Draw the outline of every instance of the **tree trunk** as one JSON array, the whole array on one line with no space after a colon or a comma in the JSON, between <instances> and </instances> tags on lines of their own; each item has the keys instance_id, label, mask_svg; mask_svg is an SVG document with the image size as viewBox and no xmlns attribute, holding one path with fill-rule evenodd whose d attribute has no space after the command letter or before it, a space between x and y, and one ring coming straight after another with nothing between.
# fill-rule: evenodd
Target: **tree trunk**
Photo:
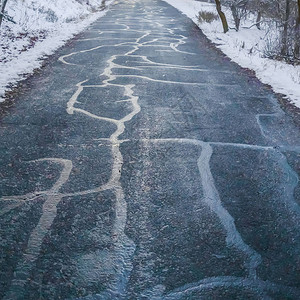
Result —
<instances>
[{"instance_id":1,"label":"tree trunk","mask_svg":"<svg viewBox=\"0 0 300 300\"><path fill-rule=\"evenodd\" d=\"M104 10L106 7L106 0L102 0L101 3L101 7L100 5L101 10Z\"/></svg>"},{"instance_id":2,"label":"tree trunk","mask_svg":"<svg viewBox=\"0 0 300 300\"><path fill-rule=\"evenodd\" d=\"M225 14L222 12L221 8L221 4L220 0L215 0L216 6L216 8L222 22L224 33L225 33L229 30L228 25Z\"/></svg>"},{"instance_id":3,"label":"tree trunk","mask_svg":"<svg viewBox=\"0 0 300 300\"><path fill-rule=\"evenodd\" d=\"M234 4L230 6L232 13L232 14L234 21L236 29L237 32L239 29L240 23L240 19L237 9Z\"/></svg>"},{"instance_id":4,"label":"tree trunk","mask_svg":"<svg viewBox=\"0 0 300 300\"><path fill-rule=\"evenodd\" d=\"M0 26L1 28L2 19L3 21L3 16L5 8L6 5L8 0L2 0L2 3L0 11Z\"/></svg>"},{"instance_id":5,"label":"tree trunk","mask_svg":"<svg viewBox=\"0 0 300 300\"><path fill-rule=\"evenodd\" d=\"M298 12L296 21L295 32L295 41L294 52L294 56L296 59L300 59L300 0L298 0L297 3L298 8Z\"/></svg>"},{"instance_id":6,"label":"tree trunk","mask_svg":"<svg viewBox=\"0 0 300 300\"><path fill-rule=\"evenodd\" d=\"M260 25L261 19L261 11L259 10L257 15L256 24L257 29L261 30L259 29L261 29Z\"/></svg>"},{"instance_id":7,"label":"tree trunk","mask_svg":"<svg viewBox=\"0 0 300 300\"><path fill-rule=\"evenodd\" d=\"M286 0L286 11L285 16L283 29L282 36L282 43L281 54L282 56L286 56L288 53L288 47L287 43L289 42L287 41L288 35L288 29L290 13L290 1L292 0Z\"/></svg>"}]
</instances>

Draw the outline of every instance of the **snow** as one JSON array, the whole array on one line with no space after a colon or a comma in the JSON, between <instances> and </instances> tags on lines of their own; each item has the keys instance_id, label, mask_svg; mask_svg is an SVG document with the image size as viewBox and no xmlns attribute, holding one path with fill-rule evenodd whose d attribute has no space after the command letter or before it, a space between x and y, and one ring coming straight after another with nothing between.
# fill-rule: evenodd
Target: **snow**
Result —
<instances>
[{"instance_id":1,"label":"snow","mask_svg":"<svg viewBox=\"0 0 300 300\"><path fill-rule=\"evenodd\" d=\"M199 11L207 11L217 14L215 5L211 3L189 0L164 0L190 18L194 23L198 25L205 35L233 61L237 63L241 66L255 71L256 75L262 82L271 86L275 92L283 94L295 105L300 108L300 66L294 66L283 62L270 59L264 57L265 50L269 45L275 41L274 37L277 33L275 29L271 30L269 26L259 30L254 26L250 28L242 28L244 27L249 27L256 22L254 16L249 15L246 21L242 23L240 31L231 30L224 35L221 21L217 20L210 23L205 22L199 23L198 16ZM227 18L230 28L234 27L233 19L231 21L231 11L224 6L222 9ZM270 38L270 34L274 35Z\"/></svg>"},{"instance_id":2,"label":"snow","mask_svg":"<svg viewBox=\"0 0 300 300\"><path fill-rule=\"evenodd\" d=\"M68 40L86 28L93 22L104 15L107 10L99 11L101 4L101 0L90 0L86 1L78 0L30 0L26 1L20 0L9 0L6 9L8 15L12 17L16 24L7 21L3 21L0 34L0 102L4 101L3 97L6 91L13 87L18 81L23 79L35 69L41 67L44 57L52 54ZM106 3L107 8L114 1L111 0Z\"/></svg>"}]
</instances>

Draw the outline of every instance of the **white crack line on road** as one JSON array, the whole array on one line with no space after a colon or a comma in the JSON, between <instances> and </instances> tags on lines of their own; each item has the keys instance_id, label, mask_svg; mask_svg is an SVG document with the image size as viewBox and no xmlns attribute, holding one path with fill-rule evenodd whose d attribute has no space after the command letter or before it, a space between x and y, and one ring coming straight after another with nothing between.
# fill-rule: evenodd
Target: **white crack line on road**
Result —
<instances>
[{"instance_id":1,"label":"white crack line on road","mask_svg":"<svg viewBox=\"0 0 300 300\"><path fill-rule=\"evenodd\" d=\"M120 144L118 138L125 130L125 125L124 123L130 120L140 111L140 107L138 104L138 97L133 96L133 89L134 85L120 85L109 83L119 77L118 75L113 75L112 69L117 68L121 68L124 66L114 63L117 57L131 56L134 53L147 42L141 43L142 39L150 35L149 30L140 37L136 39L135 43L126 43L132 45L133 49L127 52L123 55L113 55L108 61L108 66L101 75L107 77L107 79L103 81L103 85L93 85L83 86L83 84L87 82L87 79L77 84L77 90L67 104L67 112L72 115L75 111L86 115L93 118L113 123L117 126L117 130L111 135L110 139L111 143L115 145L112 149L114 159L114 163L111 178L108 183L99 189L110 188L115 189L117 198L116 209L116 218L114 234L113 235L117 237L117 257L121 258L122 264L117 263L114 265L119 266L118 277L114 285L111 289L112 292L121 295L125 295L127 283L132 266L131 265L131 257L135 250L135 244L125 235L125 228L127 217L127 204L124 198L124 194L120 182L121 171L123 163L123 157L120 151ZM124 96L127 96L133 105L133 111L122 119L118 120L98 116L85 110L74 107L74 106L78 101L79 96L85 87L105 87L108 86L117 86L125 88ZM96 189L92 190L75 193L72 195L82 195L85 193L95 192ZM99 49L99 47L95 47L91 49L79 52L82 53ZM64 58L68 57L73 54L69 54L59 59L65 63ZM145 60L149 63L149 59Z\"/></svg>"},{"instance_id":2,"label":"white crack line on road","mask_svg":"<svg viewBox=\"0 0 300 300\"><path fill-rule=\"evenodd\" d=\"M129 46L134 42L123 42L113 45L108 45L110 44L105 45L101 45L91 48L83 50L70 53L71 54L64 55L58 58L58 60L65 64L70 65L77 65L77 64L66 62L65 59L74 55L79 54L80 54L93 51L106 47L118 47L125 46Z\"/></svg>"},{"instance_id":3,"label":"white crack line on road","mask_svg":"<svg viewBox=\"0 0 300 300\"><path fill-rule=\"evenodd\" d=\"M198 86L208 86L208 83L200 83L194 82L196 83L186 82L181 82L165 80L154 79L150 77L146 76L134 75L115 75L117 79L118 78L122 77L133 78L138 78L150 81L162 83L167 84L187 85ZM238 85L234 84L215 84L209 83L210 86L223 87L234 87Z\"/></svg>"},{"instance_id":4,"label":"white crack line on road","mask_svg":"<svg viewBox=\"0 0 300 300\"><path fill-rule=\"evenodd\" d=\"M151 139L150 141L158 143L163 142L172 142L192 144L201 147L201 154L197 163L204 194L203 199L210 208L217 216L226 232L226 243L229 248L233 247L247 255L248 261L245 266L248 271L248 278L257 279L256 269L261 262L261 257L258 253L245 243L237 229L233 218L223 206L210 169L210 159L213 152L211 145L209 143L194 139L174 138L170 138L168 139ZM265 148L256 146L256 149L265 150ZM237 144L240 147L245 147L245 145ZM222 145L222 142L217 144Z\"/></svg>"},{"instance_id":5,"label":"white crack line on road","mask_svg":"<svg viewBox=\"0 0 300 300\"><path fill-rule=\"evenodd\" d=\"M138 48L144 44L140 43L129 43L134 45L134 49L126 53L125 56L138 58L138 57L143 59L145 63L153 65L149 67L162 67L181 70L189 70L194 71L205 72L209 70L207 70L195 67L189 66L184 66L168 64L157 63L150 60L145 56L135 55L131 55L136 51L140 49ZM181 82L166 80L161 80L152 78L147 76L137 75L114 75L114 79L121 78L137 78L149 81L167 84L189 85L194 86L208 86L208 83L202 83L194 82L196 83L186 82ZM68 104L72 103L82 91L84 87L100 87L104 85L92 85L82 86L82 83L84 83L88 80L84 80L76 85L78 88L77 93L73 95ZM111 69L124 69L143 70L141 69L149 66L142 66L132 67L124 66L113 62ZM235 87L237 84L217 84L209 83L210 86L223 87ZM64 59L65 57L80 53L78 52L72 53L59 58L60 61L67 64L76 65L76 64L66 62ZM125 55L114 55L112 61L113 61L118 57L122 57ZM140 39L148 35L148 33L143 36ZM104 120L104 117L97 117L100 118ZM111 118L110 121L115 122ZM84 50L85 53L89 50ZM113 46L119 46L118 44ZM100 48L96 47L92 49ZM74 110L78 110L75 107ZM94 118L98 118L95 116L94 114ZM89 113L90 117L92 115ZM105 120L109 121L108 119Z\"/></svg>"},{"instance_id":6,"label":"white crack line on road","mask_svg":"<svg viewBox=\"0 0 300 300\"><path fill-rule=\"evenodd\" d=\"M289 188L285 191L287 198L287 205L296 213L300 214L299 206L294 200L293 193L299 181L297 174L292 169L287 162L285 156L274 147L254 145L216 142L204 142L200 140L180 138L168 138L164 139L141 139L142 142L166 143L171 142L196 145L201 147L201 153L197 163L203 189L203 200L218 217L226 232L226 242L228 247L233 247L247 255L249 261L244 264L248 272L247 278L237 277L220 277L206 278L198 282L185 285L179 289L180 294L195 290L201 291L216 286L220 287L240 285L244 284L250 287L255 291L258 287L264 295L264 299L267 299L266 290L273 291L286 291L300 295L299 289L274 283L269 281L264 281L259 279L257 273L257 267L261 264L262 260L261 255L244 242L235 225L235 220L223 206L210 169L210 160L213 153L211 145L227 146L264 151L272 151L281 156L282 167L286 169L288 174L288 184ZM164 299L172 299L173 295L178 296L179 292L174 291L162 298ZM154 296L153 299L159 299Z\"/></svg>"},{"instance_id":7,"label":"white crack line on road","mask_svg":"<svg viewBox=\"0 0 300 300\"><path fill-rule=\"evenodd\" d=\"M299 183L299 177L297 173L293 170L288 162L287 157L277 149L276 150L276 154L280 156L279 157L278 161L281 165L283 170L285 170L286 174L285 179L286 177L286 182L284 187L283 188L285 196L285 198L284 196L286 208L287 206L291 212L292 211L297 214L300 215L300 208L299 203L295 200L294 196L294 192Z\"/></svg>"},{"instance_id":8,"label":"white crack line on road","mask_svg":"<svg viewBox=\"0 0 300 300\"><path fill-rule=\"evenodd\" d=\"M76 41L82 41L80 42L89 41L101 41L99 42L114 40L119 40L117 41L123 40L127 40L131 41L133 39L131 38L123 38L125 37L119 38L112 38L114 37L108 38L103 37L99 36L101 37L89 38L76 39L78 40Z\"/></svg>"},{"instance_id":9,"label":"white crack line on road","mask_svg":"<svg viewBox=\"0 0 300 300\"><path fill-rule=\"evenodd\" d=\"M184 51L178 50L178 47L181 45L185 44L185 40L188 38L182 35L179 36L181 36L181 40L180 38L177 43L172 43L170 44L170 48L176 52L184 54L195 55L196 55L196 53L192 53Z\"/></svg>"},{"instance_id":10,"label":"white crack line on road","mask_svg":"<svg viewBox=\"0 0 300 300\"><path fill-rule=\"evenodd\" d=\"M85 195L111 189L115 191L116 197L116 208L115 206L116 218L112 236L116 241L116 248L114 268L117 274L117 278L114 282L114 286L110 288L112 293L120 295L124 295L126 291L126 287L130 272L132 268L131 263L131 257L135 250L135 244L125 235L125 228L127 217L127 206L120 180L123 161L123 157L120 150L120 143L118 138L125 130L125 123L131 120L140 111L140 107L138 103L138 97L133 95L134 93L133 89L134 85L115 85L108 82L115 79L112 73L112 69L114 56L108 62L109 64L103 73L108 79L104 81L104 84L98 87L115 86L124 88L124 96L131 101L133 107L133 111L120 120L111 119L98 116L90 113L82 109L75 108L74 106L77 102L78 97L85 87L81 85L87 80L77 83L77 90L67 104L67 112L72 115L75 111L86 115L93 118L110 122L116 125L117 129L108 139L114 147L112 147L112 155L114 159L113 164L111 177L107 183L97 188L78 192L62 194L58 192L62 182L59 180L50 191L44 191L18 196L8 196L0 200L20 200L26 198L31 201L34 197L41 196L46 197L50 193L52 201L55 201L55 209L58 202L64 197ZM17 285L20 293L20 279L15 279L11 285L15 288ZM54 158L52 159L42 159L37 161L51 160L52 161L60 161ZM23 262L17 270L27 267ZM43 223L43 215L39 221ZM13 291L8 294L11 295ZM32 235L35 235L33 231Z\"/></svg>"},{"instance_id":11,"label":"white crack line on road","mask_svg":"<svg viewBox=\"0 0 300 300\"><path fill-rule=\"evenodd\" d=\"M267 125L263 127L263 123L262 118L264 118L268 120L271 120L271 122L275 122L281 125L279 126L285 129L286 129L285 124L285 115L283 111L278 107L278 103L273 98L267 97L269 98L262 97L263 100L267 100L272 103L275 107L275 111L274 112L256 114L255 118L262 136L269 142L267 143L276 144L286 140L287 145L288 144L290 143L290 137L289 137L278 130L277 131L275 130L276 135L274 135L274 130L272 135L272 132L268 131ZM277 146L278 149L282 149L284 151L290 151L299 152L300 147L300 143L298 146ZM295 139L295 137L292 138Z\"/></svg>"},{"instance_id":12,"label":"white crack line on road","mask_svg":"<svg viewBox=\"0 0 300 300\"><path fill-rule=\"evenodd\" d=\"M201 147L202 149L201 154L198 161L198 168L201 176L202 184L204 195L204 200L211 209L218 217L222 225L225 229L227 234L226 241L227 245L229 248L233 247L240 251L245 253L248 258L248 262L245 266L247 269L249 278L256 279L257 276L256 271L257 268L261 262L261 256L253 249L245 243L237 229L233 217L229 213L223 206L210 169L210 159L212 155L213 151L211 146L206 143L202 143Z\"/></svg>"},{"instance_id":13,"label":"white crack line on road","mask_svg":"<svg viewBox=\"0 0 300 300\"><path fill-rule=\"evenodd\" d=\"M83 90L83 88L82 84L88 81L89 80L85 80L81 82L80 81L77 85L76 83L77 90L70 99L67 104L67 110L68 114L72 114L74 109L73 110L74 105L77 101L77 99L80 94Z\"/></svg>"},{"instance_id":14,"label":"white crack line on road","mask_svg":"<svg viewBox=\"0 0 300 300\"><path fill-rule=\"evenodd\" d=\"M133 111L119 120L101 117L91 113L85 110L74 107L80 94L86 86L81 85L86 82L86 80L77 84L77 90L67 104L67 112L72 115L75 111L86 115L93 118L110 122L116 125L117 127L116 131L110 136L109 140L114 147L112 147L113 164L111 177L108 183L100 188L109 188L114 190L116 195L116 205L115 209L116 213L116 220L114 225L113 236L116 240L116 244L114 269L116 270L117 275L110 289L110 292L117 295L125 295L127 284L132 267L131 258L135 250L135 243L129 239L125 233L125 229L127 217L127 204L121 184L120 180L123 163L123 157L120 148L119 136L125 131L125 123L131 120L135 115L139 113L141 108L138 103L138 97L134 96L133 85L118 85L110 83L112 81L116 79L116 76L111 72L116 65L113 61L118 57L114 55L107 61L108 65L100 76L106 76L107 79L103 81L103 85L89 85L89 87L97 87L101 88L109 86L116 86L124 88L124 95L131 103L133 107ZM143 35L136 39L133 49L125 53L123 56L130 55L139 49L140 41L145 37L149 35L149 31ZM73 194L82 195L80 194L93 192L96 190L90 190Z\"/></svg>"},{"instance_id":15,"label":"white crack line on road","mask_svg":"<svg viewBox=\"0 0 300 300\"><path fill-rule=\"evenodd\" d=\"M211 142L207 141L207 143L211 145L215 145L233 147L241 148L245 149L262 150L272 150L277 151L281 154L281 151L292 151L300 154L300 147L287 146L267 146L248 144L235 143L217 142ZM21 195L3 196L0 200L3 201L18 201L18 205L16 207L20 205L24 202L33 200L44 195L48 191L39 191ZM108 183L101 186L101 187L77 192L65 193L59 193L57 194L63 197L68 197L84 195L101 192L112 188L111 180ZM111 143L111 138L98 138L94 141L107 141L111 144L116 146L120 144L125 142L140 141L145 141L149 139L130 139L120 140L116 143ZM5 214L11 210L15 208L13 203L12 207L6 207L0 212L0 216ZM104 87L104 85L95 85L90 86L88 85L83 88L96 87ZM121 100L115 102L131 102L131 100ZM109 85L124 87L124 86L113 84ZM193 139L190 141L199 141ZM112 119L113 123L116 120Z\"/></svg>"},{"instance_id":16,"label":"white crack line on road","mask_svg":"<svg viewBox=\"0 0 300 300\"><path fill-rule=\"evenodd\" d=\"M58 60L65 64L70 65L75 65L77 64L67 62L65 59L74 55L92 51L103 48L104 47L118 47L122 46L129 45L132 43L130 42L122 42L124 43L120 43L112 45L101 45L91 48L83 50L70 53L66 55L61 56ZM178 35L181 37L177 38L171 38L173 39L177 41L178 42L173 42L169 43L169 46L170 50L158 50L161 51L174 51L179 53L192 55L196 55L196 53L192 53L179 50L178 47L187 43L184 41L188 38L182 35ZM140 43L140 40L149 35L153 32L149 31L146 31L146 33L142 31L134 30L130 29L122 29L127 32L131 31L139 33L144 33L144 35L136 40L134 43L136 43L136 48L131 51L130 51L125 55L129 55L133 53L140 48L137 47L144 46L150 46L157 47L157 45L146 45L150 42ZM112 31L101 31L101 34L106 33L118 33L118 31L114 30ZM156 38L151 41L154 42L161 40L158 38ZM174 35L173 29L172 31L171 29L170 34ZM162 48L166 45L161 45ZM117 24L120 25L122 24Z\"/></svg>"},{"instance_id":17,"label":"white crack line on road","mask_svg":"<svg viewBox=\"0 0 300 300\"><path fill-rule=\"evenodd\" d=\"M209 160L212 153L210 145L214 145L227 146L258 150L273 150L278 151L273 147L263 146L243 144L226 143L218 142L204 142L193 139L178 139L175 138L171 139L145 139L139 140L145 142L175 142L192 144L199 146L204 150L206 146L206 153L201 153L198 163L199 173L202 169L202 182L204 178L207 183L202 186L211 186L205 194L209 202L216 197L215 193L217 193L214 187L212 175L209 169ZM239 285L244 284L255 289L258 287L262 287L265 289L275 291L293 291L293 288L292 288L253 278L250 276L249 278L231 277L219 277L207 278L199 282L186 285L180 288L180 292L173 291L166 299L171 299L179 293L181 294L194 290L204 290L209 286L216 286ZM41 191L37 196L47 196L46 193L55 195L63 184L67 181L71 168L71 162L69 162L69 170L62 173L61 177L49 191ZM234 230L231 217L228 213L224 213L223 209L219 209L218 216L223 215L227 221L230 230ZM297 179L294 179L291 186L291 190L286 193L292 195L294 189L297 184ZM61 160L53 158L54 159L41 159L36 161L51 161L58 162ZM231 242L235 246L235 242L241 243L240 238L233 238ZM215 211L215 205L221 205L220 200L217 200L211 208ZM66 194L56 194L57 199L67 196ZM102 191L109 188L113 190L113 185L110 186L102 187ZM20 283L16 279L14 285L20 287ZM117 144L130 141L131 140L120 140ZM79 193L67 194L69 196L81 194ZM91 190L84 193L85 194L95 192ZM287 159L282 154L282 161ZM290 172L294 174L295 173L291 168ZM248 249L243 249L243 245L240 250L250 250ZM291 204L295 207L295 202ZM27 194L31 196L35 194ZM26 196L18 196L23 198ZM297 213L299 210L297 207Z\"/></svg>"},{"instance_id":18,"label":"white crack line on road","mask_svg":"<svg viewBox=\"0 0 300 300\"><path fill-rule=\"evenodd\" d=\"M67 113L72 114L75 112L81 113L92 118L113 123L117 128L115 132L108 139L113 146L112 151L114 160L111 177L107 183L97 188L78 192L61 194L59 193L60 185L55 183L56 188L52 190L51 197L55 203L60 201L62 197L84 195L95 193L109 189L115 190L117 199L116 208L116 221L114 227L114 235L117 240L117 255L116 266L118 275L111 290L115 294L124 295L126 291L126 287L130 272L132 268L131 257L135 249L135 245L126 235L124 231L127 217L127 204L124 198L124 193L120 181L123 159L120 149L120 145L123 141L119 140L119 136L125 131L125 122L130 121L134 116L140 112L140 107L138 103L138 97L134 96L133 89L135 85L131 84L127 85L115 84L110 82L120 77L126 77L126 75L113 75L112 70L116 68L123 68L140 70L140 68L123 66L114 62L119 57L141 57L145 63L151 64L152 67L160 67L173 68L185 70L197 70L197 66L185 66L157 63L150 60L145 56L132 55L141 47L147 45L156 40L141 43L142 38L147 37L150 33L148 30L144 35L132 42L125 42L114 45L103 45L65 55L58 59L63 63L69 65L75 65L64 60L74 55L96 50L103 47L114 47L129 46L135 48L122 55L114 55L108 62L108 66L101 75L105 75L108 79L104 80L102 85L82 85L89 80L85 80L77 84L77 90L67 104ZM235 227L233 218L222 205L218 192L214 184L214 180L211 173L209 163L212 152L211 145L220 145L247 148L251 148L259 150L270 150L275 148L254 145L208 142L186 139L160 139L156 140L151 140L161 142L172 141L188 143L197 145L202 147L201 155L198 160L198 166L202 181L205 195L204 200L220 219L227 233L227 244L241 250L248 255L249 259L247 266L249 277L241 280L248 280L257 284L262 281L256 279L256 269L260 261L260 256L243 241L239 233ZM124 96L128 96L129 100L124 100L132 103L133 107L133 111L129 114L120 120L113 119L99 116L82 109L74 107L79 96L85 88L103 88L101 87L115 86L124 88ZM49 191L42 191L21 196L6 197L6 200L32 200L37 197L50 197ZM181 36L176 43L170 43L171 51L194 55L177 49L180 45L185 44L185 37ZM158 80L143 76L131 75L135 77L164 83L183 84L178 82ZM46 227L50 224L41 219L39 223L41 227ZM55 159L48 158L43 159L55 161ZM119 31L109 31L117 33ZM168 32L173 34L172 30ZM198 71L204 71L199 68ZM236 281L240 281L239 277ZM271 285L275 286L272 282Z\"/></svg>"},{"instance_id":19,"label":"white crack line on road","mask_svg":"<svg viewBox=\"0 0 300 300\"><path fill-rule=\"evenodd\" d=\"M154 65L139 65L139 67L141 70L149 68L155 68L172 69L178 69L187 71L191 71L206 72L210 72L210 70L206 69L197 69L190 67L181 67L169 65L168 66ZM142 63L144 62L140 62L138 63ZM144 63L146 63L145 61Z\"/></svg>"},{"instance_id":20,"label":"white crack line on road","mask_svg":"<svg viewBox=\"0 0 300 300\"><path fill-rule=\"evenodd\" d=\"M196 54L182 51L177 49L180 45L186 44L185 40L188 39L182 35L179 34L180 38L170 38L177 40L177 43L171 42L169 46L165 45L148 45L154 42L160 41L160 38L155 38L150 41L144 42L145 43L140 43L141 40L151 34L151 31L147 31L143 36L139 38L134 42L126 42L110 45L101 45L91 48L71 53L60 57L59 60L63 63L69 65L75 65L77 64L67 62L65 59L74 55L92 51L105 47L118 47L126 45L130 46L131 44L135 44L135 48L127 53L126 52L126 56L130 56L135 52L142 46L165 47L169 47L173 51L188 54ZM140 56L134 55L134 57L140 57L150 64L158 65L163 66L167 68L177 68L183 70L193 70L206 71L196 66L184 66L168 64L156 63L150 60L145 56ZM144 76L142 78L148 80L160 82L164 83L183 84L192 85L196 85L196 84L201 86L206 84L196 83L184 83L173 81L168 81L158 80ZM170 34L174 35L173 30L169 29ZM126 68L125 66L119 65L119 67ZM220 86L228 86L226 85L217 85ZM127 28L123 30L128 31ZM111 31L116 33L118 31ZM125 76L124 74L119 76ZM103 31L100 32L103 34ZM165 39L165 37L162 38Z\"/></svg>"},{"instance_id":21,"label":"white crack line on road","mask_svg":"<svg viewBox=\"0 0 300 300\"><path fill-rule=\"evenodd\" d=\"M22 295L24 295L24 289L27 281L30 275L30 273L40 253L43 240L50 228L57 213L57 206L63 197L57 194L62 186L68 181L72 168L72 162L66 159L52 158L45 158L32 161L30 162L36 163L46 161L57 163L62 165L63 169L58 179L50 190L43 192L42 196L45 200L42 209L42 214L38 223L31 233L27 245L26 249L23 254L23 258L18 263L15 271L14 272L14 276L8 291L3 299L21 299Z\"/></svg>"},{"instance_id":22,"label":"white crack line on road","mask_svg":"<svg viewBox=\"0 0 300 300\"><path fill-rule=\"evenodd\" d=\"M262 135L267 139L271 138L270 137L267 133L265 129L263 127L261 122L261 118L265 117L270 118L274 118L284 116L284 113L282 112L275 112L277 113L261 114L257 114L256 116L256 120L260 129Z\"/></svg>"},{"instance_id":23,"label":"white crack line on road","mask_svg":"<svg viewBox=\"0 0 300 300\"><path fill-rule=\"evenodd\" d=\"M168 294L164 295L163 297L159 296L150 299L157 300L169 300L184 299L188 299L190 293L200 292L209 290L220 287L230 288L235 287L241 288L245 288L249 289L255 293L258 298L256 299L273 299L266 295L264 291L269 291L275 293L281 292L284 295L288 295L292 294L300 297L299 289L278 284L273 283L273 282L256 279L247 278L231 276L220 276L207 278L194 283L187 284L179 288L172 291Z\"/></svg>"},{"instance_id":24,"label":"white crack line on road","mask_svg":"<svg viewBox=\"0 0 300 300\"><path fill-rule=\"evenodd\" d=\"M149 67L150 66L144 66L130 67L121 65L113 62L117 57L121 57L125 56L138 58L138 57L143 59L145 63L148 63L152 65L151 67L160 67L183 70L190 70L204 72L209 70L207 70L190 66L184 66L168 64L157 63L150 60L145 56L133 55L132 54L139 49L140 46L143 46L143 43L139 43L139 40L149 35L149 33L146 33L134 43L133 42L134 49L129 51L124 55L114 55L108 62L112 64L109 70L116 69L125 69L142 70L141 68ZM150 81L168 84L190 85L197 86L207 86L208 83L201 83L181 82L165 80L154 79L150 77L146 76L136 75L113 75L114 77L110 81L114 79L127 77L128 78L138 78ZM78 95L82 92L83 88L88 87L100 87L106 85L91 85L81 86L88 80L84 80L76 85L78 88L77 92L74 94L68 103L68 106L72 106L73 102L77 100ZM237 84L215 84L209 83L210 86L212 85L218 87L233 87ZM97 117L93 115L94 118L97 118L113 122L116 121L112 119L108 120L103 117ZM69 54L59 59L66 64L71 64L64 61L64 58L71 55ZM74 110L79 110L76 108L71 108ZM88 116L93 116L90 112ZM79 52L74 52L75 55ZM104 73L101 75L105 75L105 71ZM119 85L115 84L117 86L123 86ZM75 63L71 65L76 65Z\"/></svg>"},{"instance_id":25,"label":"white crack line on road","mask_svg":"<svg viewBox=\"0 0 300 300\"><path fill-rule=\"evenodd\" d=\"M175 68L186 70L205 71L209 71L209 70L201 68L201 66L199 65L193 66L189 66L172 64L168 64L151 61L147 56L141 55L126 55L129 57L136 58L140 58L143 60L141 61L137 61L137 63L148 64L149 64L153 67ZM138 65L138 67L150 67L148 66L142 66ZM124 66L122 65L118 65L122 67Z\"/></svg>"}]
</instances>

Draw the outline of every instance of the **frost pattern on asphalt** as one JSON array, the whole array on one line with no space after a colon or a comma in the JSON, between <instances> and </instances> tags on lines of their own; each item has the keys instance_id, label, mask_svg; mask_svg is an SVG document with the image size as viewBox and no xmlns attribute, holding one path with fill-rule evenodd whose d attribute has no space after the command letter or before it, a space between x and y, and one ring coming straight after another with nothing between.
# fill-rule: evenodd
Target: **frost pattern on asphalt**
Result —
<instances>
[{"instance_id":1,"label":"frost pattern on asphalt","mask_svg":"<svg viewBox=\"0 0 300 300\"><path fill-rule=\"evenodd\" d=\"M43 240L50 228L57 213L57 206L63 197L59 195L59 191L64 184L68 181L72 168L72 163L70 160L55 158L46 158L37 160L31 162L36 163L46 161L61 164L63 168L59 178L50 190L44 191L39 194L26 195L19 197L8 197L9 199L20 200L20 198L24 198L28 201L40 196L45 201L42 210L42 215L37 225L32 232L29 238L26 249L23 255L23 259L19 262L15 271L15 275L10 288L4 299L15 299L22 295L26 283L33 265L38 257L40 252Z\"/></svg>"},{"instance_id":2,"label":"frost pattern on asphalt","mask_svg":"<svg viewBox=\"0 0 300 300\"><path fill-rule=\"evenodd\" d=\"M127 205L120 180L122 172L123 158L120 148L121 143L131 141L119 139L126 128L126 122L130 121L140 112L141 108L138 102L139 98L134 93L135 84L118 84L113 82L120 78L130 78L166 84L201 86L207 85L206 83L192 82L181 82L157 79L142 75L126 75L114 74L114 70L121 70L144 71L148 68L158 68L202 72L209 71L197 66L156 63L146 56L135 54L142 47L151 47L159 51L189 55L196 54L181 50L180 46L185 45L187 37L175 34L174 29L166 28L171 37L159 37L144 41L152 32L148 30L143 31L132 29L129 24L123 24L122 19L126 20L126 16L122 15L115 22L121 29L98 32L99 38L84 39L80 41L99 41L99 46L67 54L59 58L60 62L71 68L77 68L76 58L85 53L93 52L108 46L116 48L125 46L133 48L121 54L111 56L107 61L107 66L100 76L107 78L100 84L89 84L89 77L76 84L75 92L66 104L66 112L71 115L82 114L96 120L108 122L114 125L116 129L106 140L110 142L113 164L110 178L107 183L96 188L69 193L61 193L60 189L68 181L72 168L72 163L69 159L57 158L43 158L29 163L37 163L45 161L62 165L63 167L60 177L51 189L18 196L11 196L0 198L4 201L8 200L15 202L3 209L0 213L4 214L26 202L39 198L45 201L43 207L43 213L38 224L31 234L23 258L18 264L15 273L15 277L11 284L9 291L6 295L6 299L11 299L15 293L22 294L27 278L39 255L44 237L50 229L56 214L56 207L63 197L80 196L109 190L114 191L116 198L115 212L116 216L113 233L115 240L115 246L111 256L116 272L115 278L108 291L100 295L101 299L110 299L110 297L125 297L127 285L132 267L132 259L136 246L132 240L126 235L125 230L127 215ZM149 139L140 141L150 143L184 143L198 146L202 151L198 161L199 179L204 192L203 200L219 220L226 233L226 242L228 247L233 247L246 255L247 259L244 263L248 273L247 278L237 277L219 277L207 278L195 283L191 283L173 291L166 295L153 294L150 299L176 299L189 291L198 290L203 290L217 286L227 287L232 286L245 286L250 289L263 291L278 291L292 293L299 293L297 289L261 280L257 274L257 268L261 261L260 255L245 242L237 229L233 218L222 204L210 167L210 160L213 153L213 146L219 145L224 146L275 152L282 166L293 179L293 182L286 191L287 198L290 206L299 214L299 208L293 198L293 192L298 182L298 177L288 164L283 154L279 151L280 147L214 142L206 142L194 139L172 138L168 139ZM85 89L93 88L102 89L109 87L117 87L122 89L125 101L132 104L132 111L120 119L108 118L78 107L78 98ZM123 31L136 33L138 37L133 41L105 45L106 41L115 39L102 37L106 33L119 33ZM125 57L138 59L135 66L127 66L117 63L118 58ZM260 117L271 116L269 115L257 115L257 122L263 135L266 135L260 121ZM209 84L219 87L228 86L229 84ZM150 21L160 27L165 27L158 22ZM164 9L158 9L162 14Z\"/></svg>"}]
</instances>

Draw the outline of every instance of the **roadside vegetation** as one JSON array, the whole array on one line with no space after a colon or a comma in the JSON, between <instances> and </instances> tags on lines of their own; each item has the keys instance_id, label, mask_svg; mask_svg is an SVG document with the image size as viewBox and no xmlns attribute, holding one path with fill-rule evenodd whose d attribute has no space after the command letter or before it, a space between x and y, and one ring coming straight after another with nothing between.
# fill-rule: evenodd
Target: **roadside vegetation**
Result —
<instances>
[{"instance_id":1,"label":"roadside vegetation","mask_svg":"<svg viewBox=\"0 0 300 300\"><path fill-rule=\"evenodd\" d=\"M1 23L0 32L0 102L4 101L3 97L6 91L10 90L20 79L24 78L42 65L42 62L45 57L52 54L68 40L83 30L93 22L106 13L106 8L111 1L99 0L0 0Z\"/></svg>"},{"instance_id":2,"label":"roadside vegetation","mask_svg":"<svg viewBox=\"0 0 300 300\"><path fill-rule=\"evenodd\" d=\"M300 0L215 0L216 8L222 22L225 34L228 30L232 29L239 31L242 23L252 18L253 22L248 28L255 26L260 30L263 28L267 33L265 37L267 41L264 53L266 57L278 60L283 60L289 63L296 64L300 64ZM200 23L204 20L210 24L213 17L202 11L198 14ZM231 14L226 16L221 9L221 4L230 9ZM228 27L227 17L231 17L234 22L234 28Z\"/></svg>"},{"instance_id":3,"label":"roadside vegetation","mask_svg":"<svg viewBox=\"0 0 300 300\"><path fill-rule=\"evenodd\" d=\"M105 8L105 0L41 0L0 0L0 62L8 62L21 53L29 49L34 47L36 43L45 39L55 31L68 31L68 25L80 22L92 13L101 10Z\"/></svg>"},{"instance_id":4,"label":"roadside vegetation","mask_svg":"<svg viewBox=\"0 0 300 300\"><path fill-rule=\"evenodd\" d=\"M280 94L295 106L300 108L300 75L299 40L299 0L208 0L204 1L190 0L164 0L187 16L197 25L210 41L214 43L228 58L243 67L254 71L256 76L264 83L272 87L275 92Z\"/></svg>"}]
</instances>

